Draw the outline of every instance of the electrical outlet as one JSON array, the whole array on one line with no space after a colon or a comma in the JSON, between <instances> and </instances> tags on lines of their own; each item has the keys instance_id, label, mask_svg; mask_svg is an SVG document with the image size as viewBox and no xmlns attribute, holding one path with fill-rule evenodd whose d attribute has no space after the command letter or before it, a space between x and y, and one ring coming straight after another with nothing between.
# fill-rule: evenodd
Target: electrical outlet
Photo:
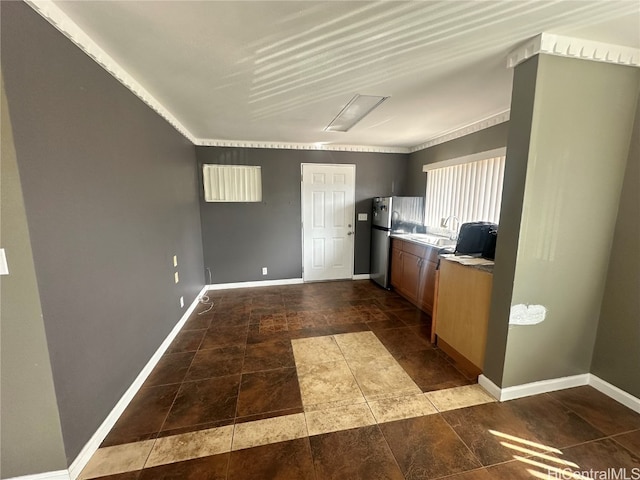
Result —
<instances>
[{"instance_id":1,"label":"electrical outlet","mask_svg":"<svg viewBox=\"0 0 640 480\"><path fill-rule=\"evenodd\" d=\"M183 308L184 308L184 298L182 295L180 298L180 307Z\"/></svg>"},{"instance_id":2,"label":"electrical outlet","mask_svg":"<svg viewBox=\"0 0 640 480\"><path fill-rule=\"evenodd\" d=\"M266 275L268 274L268 270L267 267L263 267L262 270L262 275Z\"/></svg>"},{"instance_id":3,"label":"electrical outlet","mask_svg":"<svg viewBox=\"0 0 640 480\"><path fill-rule=\"evenodd\" d=\"M174 255L173 258L173 266L176 267L177 267L178 263L177 262L177 255Z\"/></svg>"},{"instance_id":4,"label":"electrical outlet","mask_svg":"<svg viewBox=\"0 0 640 480\"><path fill-rule=\"evenodd\" d=\"M179 276L178 272L175 272L174 275L174 280L176 284L179 283Z\"/></svg>"}]
</instances>

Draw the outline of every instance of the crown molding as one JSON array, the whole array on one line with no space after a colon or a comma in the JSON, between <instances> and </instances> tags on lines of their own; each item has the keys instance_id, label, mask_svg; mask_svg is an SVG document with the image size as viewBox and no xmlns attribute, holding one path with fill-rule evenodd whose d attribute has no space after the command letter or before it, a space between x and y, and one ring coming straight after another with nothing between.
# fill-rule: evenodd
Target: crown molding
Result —
<instances>
[{"instance_id":1,"label":"crown molding","mask_svg":"<svg viewBox=\"0 0 640 480\"><path fill-rule=\"evenodd\" d=\"M467 125L463 127L448 131L430 139L423 143L410 148L409 149L409 153L413 153L440 144L483 130L501 123L508 121L510 117L510 110L506 110L486 118Z\"/></svg>"},{"instance_id":2,"label":"crown molding","mask_svg":"<svg viewBox=\"0 0 640 480\"><path fill-rule=\"evenodd\" d=\"M640 49L577 38L545 33L541 33L510 52L507 58L507 67L512 68L535 55L542 53L551 55L624 65L638 67L640 66Z\"/></svg>"},{"instance_id":3,"label":"crown molding","mask_svg":"<svg viewBox=\"0 0 640 480\"><path fill-rule=\"evenodd\" d=\"M120 65L88 36L84 31L55 4L50 0L25 0L26 3L103 68L169 123L179 132L193 143L195 143L195 138L191 133L179 120L139 83Z\"/></svg>"},{"instance_id":4,"label":"crown molding","mask_svg":"<svg viewBox=\"0 0 640 480\"><path fill-rule=\"evenodd\" d=\"M221 147L244 148L278 149L301 150L337 151L352 152L381 153L397 153L406 154L410 153L409 147L393 147L371 146L340 144L312 143L279 142L257 141L228 140L210 139L197 139L194 143L198 146L210 146Z\"/></svg>"}]
</instances>

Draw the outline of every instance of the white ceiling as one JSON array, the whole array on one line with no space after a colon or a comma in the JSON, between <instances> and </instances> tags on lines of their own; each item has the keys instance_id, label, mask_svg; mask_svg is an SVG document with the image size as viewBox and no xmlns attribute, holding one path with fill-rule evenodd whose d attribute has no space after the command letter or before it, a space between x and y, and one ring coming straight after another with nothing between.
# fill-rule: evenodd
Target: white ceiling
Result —
<instances>
[{"instance_id":1,"label":"white ceiling","mask_svg":"<svg viewBox=\"0 0 640 480\"><path fill-rule=\"evenodd\" d=\"M435 137L508 110L510 102L512 71L506 68L507 53L541 31L640 48L640 2L591 0L533 1L415 1L411 2L323 1L58 1L54 3L176 118L195 138L237 141L315 143L392 147L413 147ZM325 132L324 128L356 93L392 97L347 133Z\"/></svg>"}]
</instances>

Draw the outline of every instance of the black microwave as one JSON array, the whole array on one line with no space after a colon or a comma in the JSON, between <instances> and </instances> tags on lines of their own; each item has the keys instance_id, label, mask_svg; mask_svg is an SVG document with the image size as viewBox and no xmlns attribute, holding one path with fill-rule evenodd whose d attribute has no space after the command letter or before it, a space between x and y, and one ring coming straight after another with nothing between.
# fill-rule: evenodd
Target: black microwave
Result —
<instances>
[{"instance_id":1,"label":"black microwave","mask_svg":"<svg viewBox=\"0 0 640 480\"><path fill-rule=\"evenodd\" d=\"M455 253L461 255L469 255L480 256L490 259L494 259L497 238L498 224L487 222L469 222L461 225L457 241Z\"/></svg>"}]
</instances>

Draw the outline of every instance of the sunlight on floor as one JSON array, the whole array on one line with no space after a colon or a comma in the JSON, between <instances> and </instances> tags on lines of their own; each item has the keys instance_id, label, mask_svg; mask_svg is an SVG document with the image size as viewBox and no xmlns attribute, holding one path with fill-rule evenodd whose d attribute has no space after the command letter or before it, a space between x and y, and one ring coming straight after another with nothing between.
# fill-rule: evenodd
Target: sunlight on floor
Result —
<instances>
[{"instance_id":1,"label":"sunlight on floor","mask_svg":"<svg viewBox=\"0 0 640 480\"><path fill-rule=\"evenodd\" d=\"M493 430L488 430L492 435L510 441L500 441L500 444L505 447L528 456L524 457L516 454L512 455L514 459L529 465L539 468L541 470L536 470L528 468L526 471L536 478L543 479L591 480L591 479L571 470L581 468L576 463L565 460L550 454L563 455L562 451L554 447L542 444L497 431ZM559 467L538 460L544 460L550 463L560 464Z\"/></svg>"}]
</instances>

